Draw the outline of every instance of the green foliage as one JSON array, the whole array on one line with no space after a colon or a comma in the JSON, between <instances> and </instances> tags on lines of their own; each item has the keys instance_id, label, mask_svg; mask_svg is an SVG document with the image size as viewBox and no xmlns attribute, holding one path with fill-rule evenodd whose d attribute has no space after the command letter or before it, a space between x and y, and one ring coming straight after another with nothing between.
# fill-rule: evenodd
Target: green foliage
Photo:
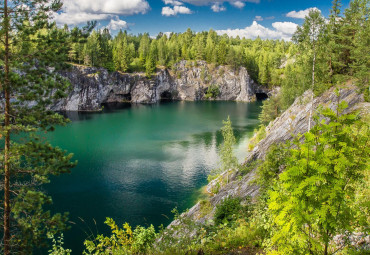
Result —
<instances>
[{"instance_id":1,"label":"green foliage","mask_svg":"<svg viewBox=\"0 0 370 255\"><path fill-rule=\"evenodd\" d=\"M349 81L358 85L365 96L365 100L368 100L369 90L369 76L368 71L370 67L369 55L369 33L370 29L368 16L369 10L369 0L352 0L348 8L341 14L340 1L334 1L329 19L327 23L318 11L311 11L304 21L303 25L299 27L293 37L294 44L289 45L284 55L280 55L280 60L284 60L284 68L278 67L279 57L273 60L266 56L261 47L245 49L247 68L252 77L262 84L281 85L280 95L276 98L276 102L264 101L263 111L260 117L265 124L277 117L281 110L286 110L294 101L297 97L302 95L308 89L312 89L317 96L336 84ZM257 51L261 51L260 56L255 56ZM278 65L270 65L271 61ZM282 52L275 50L274 54ZM256 40L254 46L258 45Z\"/></svg>"},{"instance_id":2,"label":"green foliage","mask_svg":"<svg viewBox=\"0 0 370 255\"><path fill-rule=\"evenodd\" d=\"M149 79L154 73L156 68L155 63L155 61L152 54L150 54L146 61L145 65L146 75Z\"/></svg>"},{"instance_id":3,"label":"green foliage","mask_svg":"<svg viewBox=\"0 0 370 255\"><path fill-rule=\"evenodd\" d=\"M113 219L107 218L104 223L110 227L112 234L110 237L99 235L93 240L86 240L84 243L86 247L84 254L124 254L130 249L133 242L133 233L131 228L128 223L123 224L123 228L119 228L116 224Z\"/></svg>"},{"instance_id":4,"label":"green foliage","mask_svg":"<svg viewBox=\"0 0 370 255\"><path fill-rule=\"evenodd\" d=\"M215 224L218 225L222 223L226 223L233 220L233 216L240 213L242 207L240 203L241 203L241 199L239 198L232 198L230 197L225 199L219 204L216 207L214 218Z\"/></svg>"},{"instance_id":5,"label":"green foliage","mask_svg":"<svg viewBox=\"0 0 370 255\"><path fill-rule=\"evenodd\" d=\"M218 86L213 84L210 87L209 86L205 95L205 98L208 99L213 99L217 98L220 94L220 91Z\"/></svg>"},{"instance_id":6,"label":"green foliage","mask_svg":"<svg viewBox=\"0 0 370 255\"><path fill-rule=\"evenodd\" d=\"M355 192L356 186L363 181L363 172L369 170L368 159L370 155L369 143L370 129L368 124L356 122L357 116L353 114L342 114L347 104L343 102L337 105L337 113L327 108L321 111L322 116L330 120L328 124L316 117L317 124L310 132L305 134L303 143L299 142L299 138L294 142L295 148L289 150L289 156L286 162L286 169L279 177L278 181L270 193L270 198L268 204L275 227L271 240L274 248L284 254L303 254L307 251L312 254L328 254L332 248L330 241L335 235L353 231Z\"/></svg>"},{"instance_id":7,"label":"green foliage","mask_svg":"<svg viewBox=\"0 0 370 255\"><path fill-rule=\"evenodd\" d=\"M228 216L232 213L227 224L213 224L213 221L207 221L204 223L196 223L190 219L183 215L179 215L176 210L175 218L179 224L172 225L170 228L163 229L158 236L160 240L151 251L152 254L197 254L201 253L208 254L224 254L232 250L247 247L248 251L257 251L256 246L260 246L263 242L260 238L261 228L257 227L251 217L253 216L251 205L248 200L245 205L241 205L239 199L238 203L241 209L233 212L228 212ZM207 205L209 202L204 201L201 205ZM187 233L195 233L191 237Z\"/></svg>"},{"instance_id":8,"label":"green foliage","mask_svg":"<svg viewBox=\"0 0 370 255\"><path fill-rule=\"evenodd\" d=\"M59 238L56 240L54 237L54 235L48 235L49 239L51 239L53 244L52 245L52 249L48 251L48 254L51 255L70 255L72 251L73 250L67 249L66 249L63 247L64 243L63 238L63 234L61 234Z\"/></svg>"},{"instance_id":9,"label":"green foliage","mask_svg":"<svg viewBox=\"0 0 370 255\"><path fill-rule=\"evenodd\" d=\"M261 191L264 192L269 189L271 185L274 181L278 179L279 173L281 173L285 167L286 161L289 156L289 150L285 149L290 145L284 145L280 144L278 145L272 145L269 149L262 164L259 165L257 169L257 176L256 180L257 184L261 187Z\"/></svg>"},{"instance_id":10,"label":"green foliage","mask_svg":"<svg viewBox=\"0 0 370 255\"><path fill-rule=\"evenodd\" d=\"M251 160L253 161L249 161L247 165L247 163L242 164L239 166L239 170L242 175L238 177L241 179L243 178L243 176L249 173L257 167L260 163L258 160Z\"/></svg>"},{"instance_id":11,"label":"green foliage","mask_svg":"<svg viewBox=\"0 0 370 255\"><path fill-rule=\"evenodd\" d=\"M123 224L122 228L118 227L113 219L107 218L105 222L110 228L112 233L109 237L107 236L99 235L93 240L85 240L84 244L86 248L83 254L92 254L96 255L101 254L146 254L147 250L152 246L157 236L153 224L147 228L141 226L137 226L133 232L132 229L128 223Z\"/></svg>"},{"instance_id":12,"label":"green foliage","mask_svg":"<svg viewBox=\"0 0 370 255\"><path fill-rule=\"evenodd\" d=\"M218 193L219 189L224 181L220 174L226 171L226 183L228 183L229 175L229 171L235 170L239 167L238 161L233 152L233 146L235 145L236 141L233 131L231 121L229 115L227 121L223 121L224 125L221 130L223 138L223 142L220 149L221 168L212 170L212 171L208 178L209 181L216 179L218 179L218 185L215 185L215 190L211 192L215 193L214 194Z\"/></svg>"},{"instance_id":13,"label":"green foliage","mask_svg":"<svg viewBox=\"0 0 370 255\"><path fill-rule=\"evenodd\" d=\"M147 251L151 248L157 237L154 226L150 225L147 229L141 226L137 226L134 231L133 234L133 238L132 251L136 254L147 254Z\"/></svg>"},{"instance_id":14,"label":"green foliage","mask_svg":"<svg viewBox=\"0 0 370 255\"><path fill-rule=\"evenodd\" d=\"M220 149L221 168L213 170L210 175L208 179L209 181L218 178L218 185L215 185L215 190L211 192L217 194L224 180L220 174L226 171L226 183L228 183L229 176L229 172L238 168L238 161L233 152L233 146L235 145L236 141L235 137L233 133L232 124L229 116L227 121L223 121L224 125L221 130L223 138L223 142Z\"/></svg>"},{"instance_id":15,"label":"green foliage","mask_svg":"<svg viewBox=\"0 0 370 255\"><path fill-rule=\"evenodd\" d=\"M261 113L260 112L259 118L262 123L266 125L271 121L272 121L278 117L280 115L281 111L281 106L280 99L279 95L277 96L273 96L269 98L266 100L264 100Z\"/></svg>"},{"instance_id":16,"label":"green foliage","mask_svg":"<svg viewBox=\"0 0 370 255\"><path fill-rule=\"evenodd\" d=\"M254 135L248 143L248 151L252 151L254 148L260 141L266 137L266 128L262 123L259 128L258 130L254 130Z\"/></svg>"},{"instance_id":17,"label":"green foliage","mask_svg":"<svg viewBox=\"0 0 370 255\"><path fill-rule=\"evenodd\" d=\"M57 147L53 147L38 135L42 132L46 133L54 130L55 125L63 125L68 122L64 117L50 110L50 106L67 95L69 83L59 75L59 71L67 67L66 63L69 57L75 58L79 52L69 52L69 42L78 45L79 40L83 33L77 30L71 33L66 29L58 28L52 20L52 13L60 10L62 6L59 1L39 0L40 1L25 0L23 1L2 1L0 8L1 31L0 36L1 61L0 78L1 102L2 108L0 116L1 123L0 134L0 143L3 147L0 153L0 174L2 178L0 185L1 194L4 194L0 210L2 218L3 238L0 251L5 254L31 254L33 250L47 245L47 234L57 234L67 229L67 214L52 213L44 208L50 207L52 200L41 187L45 184L50 182L50 177L69 172L76 163L71 162L72 155ZM94 24L90 24L84 29L89 30Z\"/></svg>"},{"instance_id":18,"label":"green foliage","mask_svg":"<svg viewBox=\"0 0 370 255\"><path fill-rule=\"evenodd\" d=\"M224 126L221 128L223 139L223 143L221 146L220 150L222 166L222 170L224 171L232 169L234 169L238 166L238 162L236 157L234 156L233 151L233 146L235 145L236 141L235 137L233 133L232 124L229 116L227 120L228 121L223 121Z\"/></svg>"},{"instance_id":19,"label":"green foliage","mask_svg":"<svg viewBox=\"0 0 370 255\"><path fill-rule=\"evenodd\" d=\"M211 203L207 200L202 200L199 202L200 206L200 213L199 218L201 218L205 216L211 212L212 212L212 208L213 210Z\"/></svg>"}]
</instances>

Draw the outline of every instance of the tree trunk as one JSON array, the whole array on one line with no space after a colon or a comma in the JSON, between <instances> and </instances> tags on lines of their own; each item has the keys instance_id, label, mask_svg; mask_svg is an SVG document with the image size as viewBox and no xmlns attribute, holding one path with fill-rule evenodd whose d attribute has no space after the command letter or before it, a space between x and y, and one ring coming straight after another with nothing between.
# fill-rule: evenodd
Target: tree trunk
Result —
<instances>
[{"instance_id":1,"label":"tree trunk","mask_svg":"<svg viewBox=\"0 0 370 255\"><path fill-rule=\"evenodd\" d=\"M5 100L5 127L4 125L5 133L4 160L4 235L3 239L4 245L4 255L10 255L10 97L9 68L9 18L8 13L7 0L4 0L4 21L5 43L5 58L4 62L5 72L4 86Z\"/></svg>"}]
</instances>

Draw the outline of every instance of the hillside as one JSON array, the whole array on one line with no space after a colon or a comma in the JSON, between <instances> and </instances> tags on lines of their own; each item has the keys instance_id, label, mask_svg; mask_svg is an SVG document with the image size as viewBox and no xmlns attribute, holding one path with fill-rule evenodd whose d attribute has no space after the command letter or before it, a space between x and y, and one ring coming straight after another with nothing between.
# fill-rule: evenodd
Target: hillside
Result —
<instances>
[{"instance_id":1,"label":"hillside","mask_svg":"<svg viewBox=\"0 0 370 255\"><path fill-rule=\"evenodd\" d=\"M260 162L264 160L267 153L272 145L279 145L291 140L299 134L303 134L307 132L309 112L311 105L310 101L311 97L311 92L307 91L304 95L296 99L293 105L274 121L269 124L266 128L266 135L255 147L249 154L244 164L246 166L253 166L249 173L238 171L230 173L228 184L223 184L217 193L212 194L219 182L224 182L226 172L218 179L211 181L207 186L207 190L210 195L209 201L214 209L206 214L202 214L202 208L201 203L198 203L182 216L188 217L197 222L203 223L213 218L214 210L218 204L227 197L239 197L243 199L250 197L255 198L258 194L259 190L259 186L253 183L257 168L256 162ZM349 107L344 111L347 113L360 109L364 112L370 113L370 103L364 101L363 95L358 94L358 88L353 85L348 85L341 89L339 99L334 92L335 88L330 89L321 96L316 97L313 104L316 109L318 106L329 107L335 111L337 101L346 101ZM178 224L176 221L171 224Z\"/></svg>"},{"instance_id":2,"label":"hillside","mask_svg":"<svg viewBox=\"0 0 370 255\"><path fill-rule=\"evenodd\" d=\"M296 135L307 133L309 111L311 106L310 100L312 92L308 91L295 100L294 104L279 117L268 125L265 131L266 135L254 148L249 154L243 166L238 171L231 170L222 174L216 179L212 181L207 185L206 189L209 194L208 198L200 201L187 211L177 217L167 228L164 235L159 239L159 243L164 242L168 242L168 235L170 235L179 242L191 242L191 240L204 240L198 236L206 235L202 238L206 238L213 233L216 237L220 231L221 239L224 238L223 244L209 244L220 251L220 254L224 254L223 248L227 250L236 245L234 243L246 244L253 250L250 246L252 242L258 247L260 244L254 233L256 225L251 225L242 221L231 226L226 237L224 233L228 227L217 228L216 232L210 232L204 235L204 231L214 225L217 220L219 207L223 207L227 201L236 201L247 208L251 206L261 199L259 195L261 187L256 181L258 169L266 160L266 155L273 146L282 146L288 141L292 141ZM370 103L364 101L363 95L359 94L357 87L351 84L344 86L340 87L338 97L335 92L337 88L332 88L314 99L313 106L316 110L320 106L329 108L336 112L338 102L346 101L348 106L342 114L347 114L359 110L362 115L368 115L370 111ZM370 240L368 235L364 234L355 234L352 238L352 244L366 250L370 247ZM253 251L241 249L239 252L243 254L255 254ZM239 213L240 218L246 217L244 213ZM285 168L279 165L280 173ZM335 237L339 240L344 237ZM266 210L262 208L262 212ZM238 239L233 241L233 238Z\"/></svg>"}]
</instances>

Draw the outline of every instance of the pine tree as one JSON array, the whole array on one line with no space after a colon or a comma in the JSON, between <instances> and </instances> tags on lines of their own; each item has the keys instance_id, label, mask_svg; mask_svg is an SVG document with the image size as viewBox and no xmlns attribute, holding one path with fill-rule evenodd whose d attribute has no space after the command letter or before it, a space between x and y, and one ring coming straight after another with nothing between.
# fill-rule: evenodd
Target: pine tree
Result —
<instances>
[{"instance_id":1,"label":"pine tree","mask_svg":"<svg viewBox=\"0 0 370 255\"><path fill-rule=\"evenodd\" d=\"M362 83L368 85L369 81L370 59L370 51L369 47L370 43L369 35L370 27L369 15L370 9L370 4L369 0L355 0L350 2L350 6L345 12L345 16L343 20L343 24L342 28L344 33L345 40L349 43L346 49L349 51L348 62L349 74L359 78Z\"/></svg>"},{"instance_id":2,"label":"pine tree","mask_svg":"<svg viewBox=\"0 0 370 255\"><path fill-rule=\"evenodd\" d=\"M152 53L150 53L146 60L145 66L146 74L146 75L149 79L155 71L156 67L154 57Z\"/></svg>"},{"instance_id":3,"label":"pine tree","mask_svg":"<svg viewBox=\"0 0 370 255\"><path fill-rule=\"evenodd\" d=\"M147 57L149 55L150 49L150 38L148 34L146 32L142 37L140 41L140 45L138 50L140 62L143 65L141 66L145 66Z\"/></svg>"},{"instance_id":4,"label":"pine tree","mask_svg":"<svg viewBox=\"0 0 370 255\"><path fill-rule=\"evenodd\" d=\"M2 123L0 134L4 142L4 148L1 152L1 167L0 172L4 179L0 186L4 193L4 205L1 209L3 218L3 244L0 248L5 255L13 253L30 254L35 247L41 246L47 232L56 233L66 228L66 215L57 214L53 215L48 211L44 211L43 206L52 202L50 198L39 189L40 185L48 183L50 175L58 175L67 171L75 165L69 161L73 155L68 155L59 148L54 148L49 144L38 137L38 131L52 131L55 125L66 123L65 118L47 109L55 100L64 97L68 84L54 71L64 67L64 63L67 59L68 50L66 42L68 38L67 31L57 28L54 23L49 23L50 13L60 10L61 6L60 1L39 0L9 1L5 0L0 2L1 38L0 42L1 54L3 68L0 69L1 104L2 112L0 116ZM22 139L15 138L22 133Z\"/></svg>"},{"instance_id":5,"label":"pine tree","mask_svg":"<svg viewBox=\"0 0 370 255\"><path fill-rule=\"evenodd\" d=\"M238 161L233 152L233 147L236 143L236 141L235 137L233 133L232 125L229 115L227 121L223 121L224 126L221 129L223 137L223 144L221 145L220 152L222 167L221 165L221 170L223 171L227 171L227 182L228 184L228 180L229 172L230 170L234 170L236 169L238 165Z\"/></svg>"}]
</instances>

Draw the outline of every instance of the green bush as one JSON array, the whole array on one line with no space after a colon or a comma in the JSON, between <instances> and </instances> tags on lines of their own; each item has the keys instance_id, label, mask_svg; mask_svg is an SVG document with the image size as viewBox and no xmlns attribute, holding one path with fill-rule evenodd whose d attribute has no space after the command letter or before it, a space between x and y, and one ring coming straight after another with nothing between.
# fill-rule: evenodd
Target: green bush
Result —
<instances>
[{"instance_id":1,"label":"green bush","mask_svg":"<svg viewBox=\"0 0 370 255\"><path fill-rule=\"evenodd\" d=\"M114 220L108 217L105 222L111 229L111 236L105 236L100 234L93 240L85 240L85 251L82 253L86 255L92 254L96 255L101 254L147 254L147 251L152 247L155 240L157 236L153 225L147 228L141 226L137 226L133 232L131 226L127 223L123 224L122 228L118 227Z\"/></svg>"},{"instance_id":2,"label":"green bush","mask_svg":"<svg viewBox=\"0 0 370 255\"><path fill-rule=\"evenodd\" d=\"M220 91L218 86L216 85L210 85L212 86L208 87L205 97L207 99L213 99L217 98L220 94Z\"/></svg>"},{"instance_id":3,"label":"green bush","mask_svg":"<svg viewBox=\"0 0 370 255\"><path fill-rule=\"evenodd\" d=\"M201 218L205 216L211 212L213 208L211 203L209 202L211 201L205 200L201 200L200 203L200 213L199 218Z\"/></svg>"},{"instance_id":4,"label":"green bush","mask_svg":"<svg viewBox=\"0 0 370 255\"><path fill-rule=\"evenodd\" d=\"M63 248L64 242L63 234L61 234L61 236L59 238L55 239L54 235L50 234L48 234L48 238L52 240L52 249L48 251L48 254L51 255L71 255L69 254L73 251L69 249L67 249Z\"/></svg>"},{"instance_id":5,"label":"green bush","mask_svg":"<svg viewBox=\"0 0 370 255\"><path fill-rule=\"evenodd\" d=\"M133 234L133 242L132 249L135 253L144 254L151 248L157 236L155 229L153 225L149 225L151 226L147 228L141 226L137 226L134 231Z\"/></svg>"},{"instance_id":6,"label":"green bush","mask_svg":"<svg viewBox=\"0 0 370 255\"><path fill-rule=\"evenodd\" d=\"M239 198L225 198L221 203L216 206L216 209L214 217L215 224L218 225L222 223L226 223L232 221L233 219L233 215L235 215L239 213L242 209L241 203L241 199Z\"/></svg>"},{"instance_id":7,"label":"green bush","mask_svg":"<svg viewBox=\"0 0 370 255\"><path fill-rule=\"evenodd\" d=\"M257 144L263 139L266 137L266 126L262 124L259 128L258 130L254 130L255 135L252 138L249 142L248 145L248 151L252 151Z\"/></svg>"}]
</instances>

